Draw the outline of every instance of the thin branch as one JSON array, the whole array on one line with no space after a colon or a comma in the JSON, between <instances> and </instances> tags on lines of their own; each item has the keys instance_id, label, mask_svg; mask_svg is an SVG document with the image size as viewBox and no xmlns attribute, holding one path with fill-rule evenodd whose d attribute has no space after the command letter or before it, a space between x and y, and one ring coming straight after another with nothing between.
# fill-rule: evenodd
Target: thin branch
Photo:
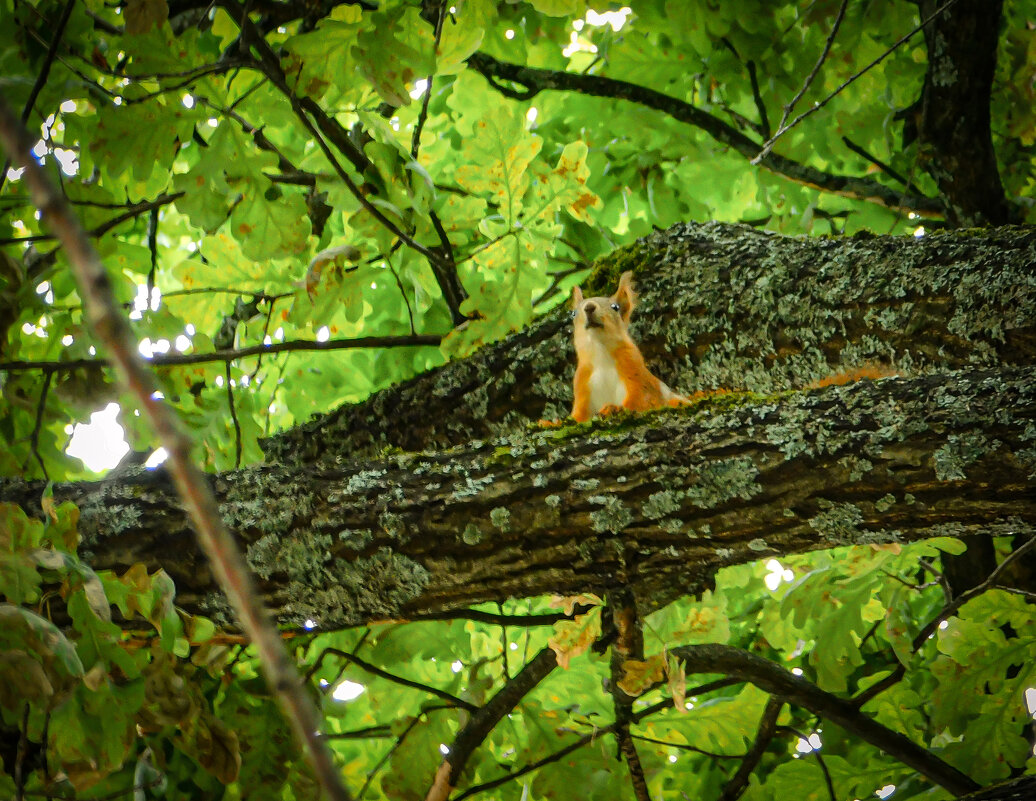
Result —
<instances>
[{"instance_id":1,"label":"thin branch","mask_svg":"<svg viewBox=\"0 0 1036 801\"><path fill-rule=\"evenodd\" d=\"M671 655L684 661L687 672L720 673L748 681L762 690L803 708L835 724L917 771L934 783L958 795L978 789L979 785L968 776L907 737L882 725L859 710L852 701L843 699L825 691L803 678L795 675L777 664L755 654L725 645L711 644L682 646L672 650Z\"/></svg>"},{"instance_id":2,"label":"thin branch","mask_svg":"<svg viewBox=\"0 0 1036 801\"><path fill-rule=\"evenodd\" d=\"M1019 595L1031 601L1036 601L1036 592L1026 590L997 583L996 588L1009 593Z\"/></svg>"},{"instance_id":3,"label":"thin branch","mask_svg":"<svg viewBox=\"0 0 1036 801\"><path fill-rule=\"evenodd\" d=\"M869 64L845 81L838 87L821 100L815 103L807 110L785 125L780 126L776 132L766 141L758 154L750 161L754 165L762 163L769 158L774 144L785 133L795 127L804 119L822 108L836 96L870 70L879 64L894 51L924 28L931 21L955 4L958 0L949 0L937 9L907 34L902 37Z\"/></svg>"},{"instance_id":4,"label":"thin branch","mask_svg":"<svg viewBox=\"0 0 1036 801\"><path fill-rule=\"evenodd\" d=\"M280 296L267 299L268 309L265 319L261 339L264 343L267 337L273 314L275 305ZM254 380L261 369L263 354L260 354L256 362L255 368L250 375L250 380Z\"/></svg>"},{"instance_id":5,"label":"thin branch","mask_svg":"<svg viewBox=\"0 0 1036 801\"><path fill-rule=\"evenodd\" d=\"M361 348L378 348L427 346L436 347L441 343L442 337L438 335L404 335L400 336L375 336L321 341L311 340L291 340L277 343L252 345L247 347L202 353L157 355L142 361L156 367L170 367L215 362L228 362L247 357L295 351L330 351ZM66 361L20 361L0 362L0 372L17 372L31 370L69 371L79 369L99 369L111 367L110 361L102 358L84 358Z\"/></svg>"},{"instance_id":6,"label":"thin branch","mask_svg":"<svg viewBox=\"0 0 1036 801\"><path fill-rule=\"evenodd\" d=\"M45 371L44 380L37 406L34 426L30 439L30 449L41 469L45 479L49 481L49 475L38 449L39 435L41 430L45 407L48 395L49 388L54 374L52 370Z\"/></svg>"},{"instance_id":7,"label":"thin branch","mask_svg":"<svg viewBox=\"0 0 1036 801\"><path fill-rule=\"evenodd\" d=\"M399 685L422 691L439 698L457 707L473 712L479 709L476 705L433 686L423 684L388 672L351 653L334 648L326 648L321 653L313 667L309 672L309 676L313 673L322 661L324 657L330 655L339 657L355 665L370 674Z\"/></svg>"},{"instance_id":8,"label":"thin branch","mask_svg":"<svg viewBox=\"0 0 1036 801\"><path fill-rule=\"evenodd\" d=\"M458 801L500 786L549 764L556 762L573 752L602 736L613 732L616 724L598 728L565 747L541 759L495 779L469 787L451 800ZM633 713L630 723L635 724L659 712L672 709L672 700L667 698ZM723 679L702 685L687 691L688 695L702 695L713 690L722 688L740 682L730 679Z\"/></svg>"},{"instance_id":9,"label":"thin branch","mask_svg":"<svg viewBox=\"0 0 1036 801\"><path fill-rule=\"evenodd\" d=\"M323 739L328 740L363 739L384 739L393 737L390 724L381 724L360 729L341 732L327 733L326 732L321 735ZM358 799L363 796L358 795Z\"/></svg>"},{"instance_id":10,"label":"thin branch","mask_svg":"<svg viewBox=\"0 0 1036 801\"><path fill-rule=\"evenodd\" d=\"M676 749L694 752L708 757L714 759L744 759L748 754L737 755L722 754L705 750L695 746L683 743L676 743L657 739L641 735L630 734L633 739Z\"/></svg>"},{"instance_id":11,"label":"thin branch","mask_svg":"<svg viewBox=\"0 0 1036 801\"><path fill-rule=\"evenodd\" d=\"M772 695L767 701L758 726L755 740L736 771L724 788L718 801L736 801L747 789L751 775L758 766L770 743L775 735L777 720L784 703L782 699Z\"/></svg>"},{"instance_id":12,"label":"thin branch","mask_svg":"<svg viewBox=\"0 0 1036 801\"><path fill-rule=\"evenodd\" d=\"M146 279L147 299L148 309L152 308L158 259L158 246L157 241L159 217L158 208L152 208L149 215L147 235L149 254L150 252L150 268Z\"/></svg>"},{"instance_id":13,"label":"thin branch","mask_svg":"<svg viewBox=\"0 0 1036 801\"><path fill-rule=\"evenodd\" d=\"M122 223L173 202L184 195L183 191L171 194L164 194L154 200L128 205L125 212L85 232L89 237L98 238ZM49 241L59 238L57 234L37 234L25 237L0 239L0 246L20 244L26 244L43 241Z\"/></svg>"},{"instance_id":14,"label":"thin branch","mask_svg":"<svg viewBox=\"0 0 1036 801\"><path fill-rule=\"evenodd\" d=\"M837 801L837 798L832 778L819 748L812 748L810 754L815 757L825 779L830 801ZM799 730L789 725L776 727L782 731L789 731L803 740L809 742L809 737Z\"/></svg>"},{"instance_id":15,"label":"thin branch","mask_svg":"<svg viewBox=\"0 0 1036 801\"><path fill-rule=\"evenodd\" d=\"M843 136L842 141L850 150L876 166L886 174L901 184L909 191L917 193L921 191L912 182L886 163L871 154L861 146L857 144L847 137Z\"/></svg>"},{"instance_id":16,"label":"thin branch","mask_svg":"<svg viewBox=\"0 0 1036 801\"><path fill-rule=\"evenodd\" d=\"M484 705L475 712L455 738L436 775L435 781L426 797L426 801L446 801L463 772L470 757L499 722L519 704L520 700L557 667L557 658L552 648L546 647L531 660Z\"/></svg>"},{"instance_id":17,"label":"thin branch","mask_svg":"<svg viewBox=\"0 0 1036 801\"><path fill-rule=\"evenodd\" d=\"M231 366L229 361L225 363L225 380L229 409L235 433L235 469L240 468L242 455L242 432L236 411L232 385L231 382Z\"/></svg>"},{"instance_id":18,"label":"thin branch","mask_svg":"<svg viewBox=\"0 0 1036 801\"><path fill-rule=\"evenodd\" d=\"M426 77L426 85L421 107L412 137L411 156L413 160L417 161L419 151L421 134L427 119L434 78L434 71ZM437 56L439 50L446 11L447 0L439 0L434 30L434 47L433 54Z\"/></svg>"},{"instance_id":19,"label":"thin branch","mask_svg":"<svg viewBox=\"0 0 1036 801\"><path fill-rule=\"evenodd\" d=\"M745 64L749 75L753 97L759 117L759 131L762 136L769 137L771 133L770 123L768 117L766 108L762 98L758 81L756 67L754 61L750 60Z\"/></svg>"},{"instance_id":20,"label":"thin branch","mask_svg":"<svg viewBox=\"0 0 1036 801\"><path fill-rule=\"evenodd\" d=\"M424 710L418 715L414 717L406 727L398 736L395 742L369 771L357 795L357 801L362 801L374 778L382 768L403 743L412 730L421 720L428 710Z\"/></svg>"},{"instance_id":21,"label":"thin branch","mask_svg":"<svg viewBox=\"0 0 1036 801\"><path fill-rule=\"evenodd\" d=\"M546 90L577 92L584 95L625 100L665 113L675 119L700 129L722 145L728 146L746 158L759 159L756 163L778 175L798 183L846 197L878 203L891 209L903 209L924 216L943 216L944 210L941 200L913 195L907 196L869 178L832 174L773 153L759 157L759 144L726 122L684 101L629 82L593 75L582 75L559 70L540 69L501 61L483 52L477 52L468 58L468 63L502 91L497 79L501 78L530 87L526 99Z\"/></svg>"},{"instance_id":22,"label":"thin branch","mask_svg":"<svg viewBox=\"0 0 1036 801\"><path fill-rule=\"evenodd\" d=\"M51 228L59 233L82 296L87 318L96 336L112 354L124 386L136 396L139 405L169 455L166 465L194 526L213 573L230 602L242 627L255 647L268 684L279 701L298 742L302 746L326 795L333 801L351 800L328 748L319 738L320 719L312 702L304 691L298 674L276 630L258 598L255 583L235 541L225 526L207 478L191 460L191 442L181 429L171 409L157 392L157 382L138 352L128 321L119 313L108 274L71 210L32 156L33 140L0 98L0 140L14 162L24 169L24 177L38 209Z\"/></svg>"},{"instance_id":23,"label":"thin branch","mask_svg":"<svg viewBox=\"0 0 1036 801\"><path fill-rule=\"evenodd\" d=\"M799 91L788 104L784 106L781 120L778 126L779 130L784 129L788 118L795 107L808 90L828 56L838 31L843 20L849 0L842 0L832 27L821 54Z\"/></svg>"}]
</instances>

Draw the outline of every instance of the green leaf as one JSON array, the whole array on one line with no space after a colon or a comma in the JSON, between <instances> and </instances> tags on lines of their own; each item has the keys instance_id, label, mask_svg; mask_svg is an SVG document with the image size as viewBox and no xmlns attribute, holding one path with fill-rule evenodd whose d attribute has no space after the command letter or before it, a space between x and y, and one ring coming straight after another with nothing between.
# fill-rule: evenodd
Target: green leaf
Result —
<instances>
[{"instance_id":1,"label":"green leaf","mask_svg":"<svg viewBox=\"0 0 1036 801\"><path fill-rule=\"evenodd\" d=\"M413 83L432 74L435 69L435 44L432 29L421 19L419 9L412 7L399 7L371 13L372 26L358 33L353 55L362 72L383 99L394 107L405 106L411 102L409 91Z\"/></svg>"}]
</instances>

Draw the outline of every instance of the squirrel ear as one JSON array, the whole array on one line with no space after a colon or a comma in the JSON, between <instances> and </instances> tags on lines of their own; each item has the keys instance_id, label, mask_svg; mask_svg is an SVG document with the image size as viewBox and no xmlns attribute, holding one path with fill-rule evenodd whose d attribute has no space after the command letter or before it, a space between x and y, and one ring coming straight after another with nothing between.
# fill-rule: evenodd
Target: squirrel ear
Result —
<instances>
[{"instance_id":1,"label":"squirrel ear","mask_svg":"<svg viewBox=\"0 0 1036 801\"><path fill-rule=\"evenodd\" d=\"M579 305L583 299L583 294L579 286L575 286L572 291L571 306L573 310L577 309Z\"/></svg>"},{"instance_id":2,"label":"squirrel ear","mask_svg":"<svg viewBox=\"0 0 1036 801\"><path fill-rule=\"evenodd\" d=\"M629 323L630 318L632 311L636 305L637 298L632 286L632 271L627 271L622 274L620 278L618 287L614 296L615 301L620 304L620 312L624 322Z\"/></svg>"}]
</instances>

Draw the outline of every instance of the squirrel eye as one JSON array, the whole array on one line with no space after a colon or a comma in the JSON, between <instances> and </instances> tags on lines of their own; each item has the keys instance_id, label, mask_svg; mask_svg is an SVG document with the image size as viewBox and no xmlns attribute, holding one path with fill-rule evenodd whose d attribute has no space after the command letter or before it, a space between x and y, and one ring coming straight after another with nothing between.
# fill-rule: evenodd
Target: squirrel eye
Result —
<instances>
[{"instance_id":1,"label":"squirrel eye","mask_svg":"<svg viewBox=\"0 0 1036 801\"><path fill-rule=\"evenodd\" d=\"M569 314L569 319L570 319L574 320L577 314L576 310L572 310Z\"/></svg>"},{"instance_id":2,"label":"squirrel eye","mask_svg":"<svg viewBox=\"0 0 1036 801\"><path fill-rule=\"evenodd\" d=\"M616 302L611 304L611 308L616 311L620 311L620 305Z\"/></svg>"}]
</instances>

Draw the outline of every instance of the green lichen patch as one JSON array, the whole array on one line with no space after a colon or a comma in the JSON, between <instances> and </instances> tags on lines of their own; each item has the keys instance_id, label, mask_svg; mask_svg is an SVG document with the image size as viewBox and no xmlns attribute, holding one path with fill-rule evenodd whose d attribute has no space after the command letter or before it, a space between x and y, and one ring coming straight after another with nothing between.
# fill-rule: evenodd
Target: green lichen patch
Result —
<instances>
[{"instance_id":1,"label":"green lichen patch","mask_svg":"<svg viewBox=\"0 0 1036 801\"><path fill-rule=\"evenodd\" d=\"M419 596L430 581L430 573L419 562L382 547L373 555L352 560L338 559L323 565L309 576L292 580L287 587L289 616L297 625L311 619L324 627L338 625L353 625L366 621L399 617L405 604Z\"/></svg>"},{"instance_id":2,"label":"green lichen patch","mask_svg":"<svg viewBox=\"0 0 1036 801\"><path fill-rule=\"evenodd\" d=\"M499 529L504 532L508 531L510 527L511 512L506 508L502 507L494 507L490 513L490 519L494 527Z\"/></svg>"},{"instance_id":3,"label":"green lichen patch","mask_svg":"<svg viewBox=\"0 0 1036 801\"><path fill-rule=\"evenodd\" d=\"M700 509L711 509L735 498L747 500L759 493L762 489L757 480L759 472L752 459L746 455L716 461L699 466L696 470L695 480L685 489L686 498Z\"/></svg>"},{"instance_id":4,"label":"green lichen patch","mask_svg":"<svg viewBox=\"0 0 1036 801\"><path fill-rule=\"evenodd\" d=\"M614 495L593 496L587 500L591 503L602 505L603 508L590 512L591 526L595 532L600 533L610 532L619 534L633 519L632 513L628 507L621 499Z\"/></svg>"},{"instance_id":5,"label":"green lichen patch","mask_svg":"<svg viewBox=\"0 0 1036 801\"><path fill-rule=\"evenodd\" d=\"M664 490L651 494L642 507L642 513L645 518L651 520L656 520L680 509L680 502L684 496L682 491Z\"/></svg>"},{"instance_id":6,"label":"green lichen patch","mask_svg":"<svg viewBox=\"0 0 1036 801\"><path fill-rule=\"evenodd\" d=\"M965 469L986 454L996 451L1002 444L998 439L989 440L980 432L970 432L962 435L949 435L946 443L936 451L933 458L936 476L941 481L952 481L966 479Z\"/></svg>"}]
</instances>

